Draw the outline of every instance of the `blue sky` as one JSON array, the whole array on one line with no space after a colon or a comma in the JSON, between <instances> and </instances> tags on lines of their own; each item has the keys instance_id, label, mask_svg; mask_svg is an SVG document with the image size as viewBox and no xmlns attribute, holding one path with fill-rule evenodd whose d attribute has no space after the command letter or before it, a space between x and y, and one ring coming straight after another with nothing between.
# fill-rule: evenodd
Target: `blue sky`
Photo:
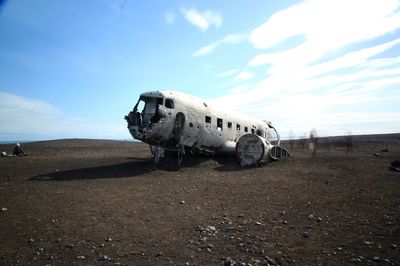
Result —
<instances>
[{"instance_id":1,"label":"blue sky","mask_svg":"<svg viewBox=\"0 0 400 266\"><path fill-rule=\"evenodd\" d=\"M205 98L225 109L230 109L270 121L277 127L282 136L288 136L290 132L299 138L315 127L319 136L353 134L400 133L400 1L391 0L349 1L340 0L278 1L172 1L95 0L81 1L37 0L33 1L7 0L0 8L0 141L66 138L72 137L126 139L130 138L123 116L133 108L140 93L150 90L177 90Z\"/></svg>"}]
</instances>

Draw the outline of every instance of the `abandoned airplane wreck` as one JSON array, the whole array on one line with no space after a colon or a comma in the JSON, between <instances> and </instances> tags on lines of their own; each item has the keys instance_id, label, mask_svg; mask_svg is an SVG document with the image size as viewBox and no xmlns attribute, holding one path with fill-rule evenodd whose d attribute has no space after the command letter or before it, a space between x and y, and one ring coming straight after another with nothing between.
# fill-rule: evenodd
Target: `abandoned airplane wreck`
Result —
<instances>
[{"instance_id":1,"label":"abandoned airplane wreck","mask_svg":"<svg viewBox=\"0 0 400 266\"><path fill-rule=\"evenodd\" d=\"M151 145L156 164L166 150L178 151L178 164L186 151L205 154L226 153L235 154L242 166L258 165L271 160L277 160L290 155L286 149L280 146L279 134L275 128L268 122L244 115L222 111L210 105L203 99L179 92L171 91L149 91L141 94L138 101L132 110L125 118L128 123L128 128L132 137Z\"/></svg>"}]
</instances>

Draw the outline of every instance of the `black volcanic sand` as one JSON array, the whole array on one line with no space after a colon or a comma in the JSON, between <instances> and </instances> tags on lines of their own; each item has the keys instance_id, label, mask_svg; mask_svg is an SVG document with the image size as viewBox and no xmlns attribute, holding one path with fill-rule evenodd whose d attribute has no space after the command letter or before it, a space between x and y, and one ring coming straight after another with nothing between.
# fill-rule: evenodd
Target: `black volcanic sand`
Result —
<instances>
[{"instance_id":1,"label":"black volcanic sand","mask_svg":"<svg viewBox=\"0 0 400 266\"><path fill-rule=\"evenodd\" d=\"M316 158L312 158L309 151L294 147L293 157L256 168L241 168L233 157L184 157L183 167L178 167L175 158L164 158L158 167L153 166L148 146L140 143L96 140L65 140L30 143L22 146L30 156L15 158L0 158L0 265L96 265L221 265L235 262L239 265L322 265L354 264L363 265L400 265L400 172L389 171L390 162L400 158L400 134L363 137L353 137L354 143L353 154L345 154L344 137L320 140ZM12 152L12 145L0 145L0 151ZM387 147L390 152L380 152Z\"/></svg>"}]
</instances>

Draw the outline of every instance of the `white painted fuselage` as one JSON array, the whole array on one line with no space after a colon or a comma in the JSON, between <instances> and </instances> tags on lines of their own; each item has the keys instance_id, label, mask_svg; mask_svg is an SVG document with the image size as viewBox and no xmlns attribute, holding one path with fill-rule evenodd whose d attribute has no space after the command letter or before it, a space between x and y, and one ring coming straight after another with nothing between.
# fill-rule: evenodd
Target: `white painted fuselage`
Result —
<instances>
[{"instance_id":1,"label":"white painted fuselage","mask_svg":"<svg viewBox=\"0 0 400 266\"><path fill-rule=\"evenodd\" d=\"M270 143L273 134L273 127L267 122L248 116L222 110L209 104L206 100L183 93L172 91L152 91L141 94L139 100L132 111L125 117L128 123L128 128L131 135L135 138L151 145L161 147L172 150L177 150L181 147L197 152L209 153L222 152L234 152L236 144L240 137L247 134L253 134L258 136Z\"/></svg>"}]
</instances>

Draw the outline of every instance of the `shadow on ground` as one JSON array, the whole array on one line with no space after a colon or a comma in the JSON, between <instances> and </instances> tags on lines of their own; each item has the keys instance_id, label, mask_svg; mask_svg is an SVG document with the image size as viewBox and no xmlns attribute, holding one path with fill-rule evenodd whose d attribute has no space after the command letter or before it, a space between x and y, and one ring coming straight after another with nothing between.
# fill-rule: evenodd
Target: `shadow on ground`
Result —
<instances>
[{"instance_id":1,"label":"shadow on ground","mask_svg":"<svg viewBox=\"0 0 400 266\"><path fill-rule=\"evenodd\" d=\"M143 158L133 158L129 157L125 160L136 160L134 161L121 163L117 164L92 167L81 168L62 171L58 171L37 175L28 179L32 181L67 181L80 180L97 179L118 178L139 176L156 170L169 171L178 171L183 168L191 168L211 159L208 157L186 156L186 157L180 166L176 157L161 158L159 164L155 165L152 158L145 159Z\"/></svg>"},{"instance_id":2,"label":"shadow on ground","mask_svg":"<svg viewBox=\"0 0 400 266\"><path fill-rule=\"evenodd\" d=\"M94 167L74 169L70 170L63 171L59 171L38 175L32 177L28 180L45 181L67 181L87 179L95 179L114 178L131 177L140 175L154 171L153 160L149 160L143 161L139 161L129 162L111 165L107 165Z\"/></svg>"},{"instance_id":3,"label":"shadow on ground","mask_svg":"<svg viewBox=\"0 0 400 266\"><path fill-rule=\"evenodd\" d=\"M92 179L118 178L139 176L156 170L169 171L178 171L183 168L192 168L211 160L215 161L220 165L214 168L216 171L236 171L246 169L240 166L234 158L229 156L216 156L212 157L197 155L187 155L179 165L177 157L171 156L161 159L157 165L154 163L152 158L144 158L126 157L125 160L135 160L133 161L110 165L105 165L93 167L80 168L76 169L52 172L34 176L28 179L30 180L41 181L66 181Z\"/></svg>"}]
</instances>

